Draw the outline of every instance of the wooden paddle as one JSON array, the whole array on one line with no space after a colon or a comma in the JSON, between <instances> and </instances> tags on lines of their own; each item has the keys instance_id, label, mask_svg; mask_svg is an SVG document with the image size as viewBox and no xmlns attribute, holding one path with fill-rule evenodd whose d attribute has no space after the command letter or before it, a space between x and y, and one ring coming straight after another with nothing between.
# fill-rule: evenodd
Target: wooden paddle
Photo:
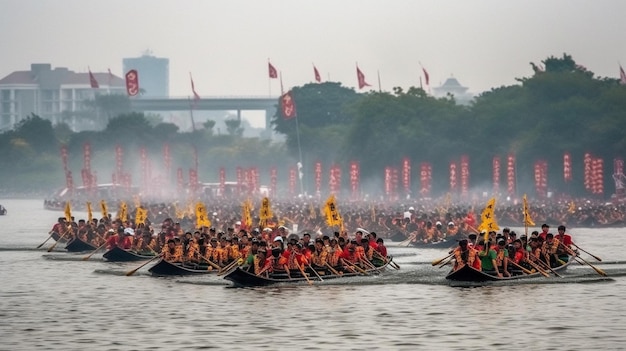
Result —
<instances>
[{"instance_id":1,"label":"wooden paddle","mask_svg":"<svg viewBox=\"0 0 626 351\"><path fill-rule=\"evenodd\" d=\"M352 269L353 271L356 270L365 275L370 275L366 271L359 267L350 263L349 263L342 258L341 261L344 265Z\"/></svg>"},{"instance_id":2,"label":"wooden paddle","mask_svg":"<svg viewBox=\"0 0 626 351\"><path fill-rule=\"evenodd\" d=\"M598 261L602 261L602 259L600 257L596 256L585 250L579 247L579 246L572 242L572 245L576 247L578 249L586 253L591 256Z\"/></svg>"},{"instance_id":3,"label":"wooden paddle","mask_svg":"<svg viewBox=\"0 0 626 351\"><path fill-rule=\"evenodd\" d=\"M527 262L536 270L545 277L548 278L549 276L550 275L546 272L530 259L526 259Z\"/></svg>"},{"instance_id":4,"label":"wooden paddle","mask_svg":"<svg viewBox=\"0 0 626 351\"><path fill-rule=\"evenodd\" d=\"M559 243L570 255L580 263L580 261L581 261L588 265L593 269L600 275L603 276L608 277L608 275L604 271L599 268L596 267L586 260L581 257L577 256L575 252L568 247L561 243Z\"/></svg>"},{"instance_id":5,"label":"wooden paddle","mask_svg":"<svg viewBox=\"0 0 626 351\"><path fill-rule=\"evenodd\" d=\"M296 261L296 265L300 271L301 273L305 278L309 285L312 285L313 283L308 277L302 266Z\"/></svg>"},{"instance_id":6,"label":"wooden paddle","mask_svg":"<svg viewBox=\"0 0 626 351\"><path fill-rule=\"evenodd\" d=\"M215 263L213 262L201 255L198 255L202 260L206 262L215 269L219 270L217 271L221 270L221 267Z\"/></svg>"},{"instance_id":7,"label":"wooden paddle","mask_svg":"<svg viewBox=\"0 0 626 351\"><path fill-rule=\"evenodd\" d=\"M134 274L137 271L149 263L153 261L158 258L163 257L160 255L158 255L154 257L146 262L142 264L138 267L126 273L126 276L130 276Z\"/></svg>"},{"instance_id":8,"label":"wooden paddle","mask_svg":"<svg viewBox=\"0 0 626 351\"><path fill-rule=\"evenodd\" d=\"M88 260L91 256L106 245L107 244L106 242L104 243L93 251L88 255L84 257L83 258L84 261Z\"/></svg>"},{"instance_id":9,"label":"wooden paddle","mask_svg":"<svg viewBox=\"0 0 626 351\"><path fill-rule=\"evenodd\" d=\"M243 259L240 258L240 259L234 261L224 267L219 269L218 276L220 276L227 273L228 272L233 268L236 266L240 265L243 263Z\"/></svg>"},{"instance_id":10,"label":"wooden paddle","mask_svg":"<svg viewBox=\"0 0 626 351\"><path fill-rule=\"evenodd\" d=\"M51 252L61 240L63 238L64 238L67 233L71 232L71 226L69 227L63 235L59 237L59 238L47 251L47 252Z\"/></svg>"},{"instance_id":11,"label":"wooden paddle","mask_svg":"<svg viewBox=\"0 0 626 351\"><path fill-rule=\"evenodd\" d=\"M323 279L322 278L314 268L309 264L308 263L308 268L314 272L314 273L320 281L321 282L323 282Z\"/></svg>"},{"instance_id":12,"label":"wooden paddle","mask_svg":"<svg viewBox=\"0 0 626 351\"><path fill-rule=\"evenodd\" d=\"M401 267L391 260L388 259L378 252L379 251L374 250L374 254L378 255L383 261L386 264L388 264L394 268L394 269L399 270L400 268Z\"/></svg>"},{"instance_id":13,"label":"wooden paddle","mask_svg":"<svg viewBox=\"0 0 626 351\"><path fill-rule=\"evenodd\" d=\"M452 260L452 258L449 259L444 262L440 264L438 268L441 268L449 264Z\"/></svg>"},{"instance_id":14,"label":"wooden paddle","mask_svg":"<svg viewBox=\"0 0 626 351\"><path fill-rule=\"evenodd\" d=\"M326 266L332 273L336 275L340 275L340 273L336 270L327 262L326 261Z\"/></svg>"},{"instance_id":15,"label":"wooden paddle","mask_svg":"<svg viewBox=\"0 0 626 351\"><path fill-rule=\"evenodd\" d=\"M436 260L431 263L433 267L434 266L439 265L440 263L454 255L454 251L453 253L451 253L447 256Z\"/></svg>"},{"instance_id":16,"label":"wooden paddle","mask_svg":"<svg viewBox=\"0 0 626 351\"><path fill-rule=\"evenodd\" d=\"M508 262L510 263L514 266L522 270L522 271L527 274L531 274L533 273L529 270L518 264L511 260Z\"/></svg>"},{"instance_id":17,"label":"wooden paddle","mask_svg":"<svg viewBox=\"0 0 626 351\"><path fill-rule=\"evenodd\" d=\"M36 248L37 249L41 248L54 234L56 232L52 231L49 233L49 237Z\"/></svg>"}]
</instances>

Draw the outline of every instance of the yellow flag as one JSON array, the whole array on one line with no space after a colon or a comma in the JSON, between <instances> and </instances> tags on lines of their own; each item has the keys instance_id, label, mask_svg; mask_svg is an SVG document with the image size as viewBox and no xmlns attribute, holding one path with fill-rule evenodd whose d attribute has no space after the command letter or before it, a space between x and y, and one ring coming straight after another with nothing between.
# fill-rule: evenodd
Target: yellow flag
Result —
<instances>
[{"instance_id":1,"label":"yellow flag","mask_svg":"<svg viewBox=\"0 0 626 351\"><path fill-rule=\"evenodd\" d=\"M524 194L523 199L523 207L524 225L527 226L534 226L535 224L530 215L526 194Z\"/></svg>"},{"instance_id":2,"label":"yellow flag","mask_svg":"<svg viewBox=\"0 0 626 351\"><path fill-rule=\"evenodd\" d=\"M147 210L137 206L136 211L135 223L136 225L141 224L145 224L145 222L147 218Z\"/></svg>"},{"instance_id":3,"label":"yellow flag","mask_svg":"<svg viewBox=\"0 0 626 351\"><path fill-rule=\"evenodd\" d=\"M66 203L64 211L65 216L66 220L66 222L71 223L72 221L71 217L72 217L71 213L71 209L70 202L68 201L66 201Z\"/></svg>"},{"instance_id":4,"label":"yellow flag","mask_svg":"<svg viewBox=\"0 0 626 351\"><path fill-rule=\"evenodd\" d=\"M260 226L264 227L267 226L267 222L273 217L273 214L271 208L270 202L268 197L263 197L262 202L259 214L260 224Z\"/></svg>"},{"instance_id":5,"label":"yellow flag","mask_svg":"<svg viewBox=\"0 0 626 351\"><path fill-rule=\"evenodd\" d=\"M326 217L326 221L328 226L337 226L341 227L343 222L340 214L339 213L334 195L330 195L326 202L324 210Z\"/></svg>"},{"instance_id":6,"label":"yellow flag","mask_svg":"<svg viewBox=\"0 0 626 351\"><path fill-rule=\"evenodd\" d=\"M92 222L93 219L92 206L91 202L86 202L88 215L88 222Z\"/></svg>"},{"instance_id":7,"label":"yellow flag","mask_svg":"<svg viewBox=\"0 0 626 351\"><path fill-rule=\"evenodd\" d=\"M499 230L499 226L497 224L495 217L495 198L491 198L488 202L481 215L481 223L477 229L485 232L484 238L486 243L488 239L488 233L491 231L495 231Z\"/></svg>"},{"instance_id":8,"label":"yellow flag","mask_svg":"<svg viewBox=\"0 0 626 351\"><path fill-rule=\"evenodd\" d=\"M122 201L120 204L119 211L118 209L117 218L121 220L123 221L121 222L126 222L128 219L128 211L126 202Z\"/></svg>"},{"instance_id":9,"label":"yellow flag","mask_svg":"<svg viewBox=\"0 0 626 351\"><path fill-rule=\"evenodd\" d=\"M211 226L211 223L207 215L206 207L205 206L202 202L198 202L195 206L196 223L196 227L199 228L204 226L209 227Z\"/></svg>"},{"instance_id":10,"label":"yellow flag","mask_svg":"<svg viewBox=\"0 0 626 351\"><path fill-rule=\"evenodd\" d=\"M106 203L104 200L101 200L100 204L102 216L103 218L108 219L108 211Z\"/></svg>"},{"instance_id":11,"label":"yellow flag","mask_svg":"<svg viewBox=\"0 0 626 351\"><path fill-rule=\"evenodd\" d=\"M252 226L252 215L251 217L252 204L250 200L249 199L245 201L244 201L243 205L242 224L246 227L244 228L250 229Z\"/></svg>"}]
</instances>

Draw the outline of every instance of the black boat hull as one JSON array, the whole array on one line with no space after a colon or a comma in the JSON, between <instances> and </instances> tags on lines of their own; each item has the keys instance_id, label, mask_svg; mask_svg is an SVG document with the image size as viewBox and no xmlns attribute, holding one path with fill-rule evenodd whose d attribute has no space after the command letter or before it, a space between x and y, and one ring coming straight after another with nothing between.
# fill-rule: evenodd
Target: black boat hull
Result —
<instances>
[{"instance_id":1,"label":"black boat hull","mask_svg":"<svg viewBox=\"0 0 626 351\"><path fill-rule=\"evenodd\" d=\"M111 249L107 251L102 255L104 259L110 262L127 262L148 260L154 258L154 255L143 255L127 250L115 246Z\"/></svg>"},{"instance_id":2,"label":"black boat hull","mask_svg":"<svg viewBox=\"0 0 626 351\"><path fill-rule=\"evenodd\" d=\"M78 238L73 239L67 243L65 249L69 252L79 252L92 251L97 249L97 247Z\"/></svg>"},{"instance_id":3,"label":"black boat hull","mask_svg":"<svg viewBox=\"0 0 626 351\"><path fill-rule=\"evenodd\" d=\"M203 267L201 268L195 268L187 266L184 266L179 263L174 263L166 261L162 259L149 269L150 273L155 276L178 276L193 275L212 274L218 271L208 268L211 266L195 266L198 267Z\"/></svg>"},{"instance_id":4,"label":"black boat hull","mask_svg":"<svg viewBox=\"0 0 626 351\"><path fill-rule=\"evenodd\" d=\"M542 273L536 272L529 274L524 274L514 275L510 277L503 277L501 278L478 270L468 265L466 265L455 271L451 271L446 277L447 280L469 282L506 281L540 277ZM553 269L556 273L561 272L566 270L569 265L573 260L571 257L566 263ZM552 273L548 270L546 270L547 273Z\"/></svg>"}]
</instances>

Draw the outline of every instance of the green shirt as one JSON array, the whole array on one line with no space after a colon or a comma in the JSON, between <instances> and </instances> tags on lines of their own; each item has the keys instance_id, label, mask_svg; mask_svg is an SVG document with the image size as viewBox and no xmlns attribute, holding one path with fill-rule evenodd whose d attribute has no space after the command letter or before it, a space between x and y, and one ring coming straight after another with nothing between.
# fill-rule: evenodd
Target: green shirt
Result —
<instances>
[{"instance_id":1,"label":"green shirt","mask_svg":"<svg viewBox=\"0 0 626 351\"><path fill-rule=\"evenodd\" d=\"M478 255L481 261L482 269L484 271L494 271L495 269L493 263L496 259L497 255L496 251L495 251L491 249L490 248L488 252L482 251L479 252Z\"/></svg>"}]
</instances>

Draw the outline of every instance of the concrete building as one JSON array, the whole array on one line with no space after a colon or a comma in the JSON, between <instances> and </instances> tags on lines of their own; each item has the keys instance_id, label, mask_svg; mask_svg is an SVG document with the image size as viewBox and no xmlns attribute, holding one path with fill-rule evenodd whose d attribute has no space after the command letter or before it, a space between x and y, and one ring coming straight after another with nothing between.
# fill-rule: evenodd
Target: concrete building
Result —
<instances>
[{"instance_id":1,"label":"concrete building","mask_svg":"<svg viewBox=\"0 0 626 351\"><path fill-rule=\"evenodd\" d=\"M150 52L148 51L141 56L136 58L123 58L123 69L125 73L132 69L137 70L140 90L139 98L143 97L156 98L165 98L169 97L169 59L165 58L160 58L152 56Z\"/></svg>"},{"instance_id":2,"label":"concrete building","mask_svg":"<svg viewBox=\"0 0 626 351\"><path fill-rule=\"evenodd\" d=\"M96 94L126 94L125 81L121 78L108 73L92 72L100 88L91 88L89 72L77 73L62 67L52 69L51 64L45 64L31 64L30 71L15 71L0 80L0 132L14 128L15 124L34 113L42 118L50 120L54 124L60 122L67 116L71 116L85 108L84 103L89 100L93 100Z\"/></svg>"}]
</instances>

